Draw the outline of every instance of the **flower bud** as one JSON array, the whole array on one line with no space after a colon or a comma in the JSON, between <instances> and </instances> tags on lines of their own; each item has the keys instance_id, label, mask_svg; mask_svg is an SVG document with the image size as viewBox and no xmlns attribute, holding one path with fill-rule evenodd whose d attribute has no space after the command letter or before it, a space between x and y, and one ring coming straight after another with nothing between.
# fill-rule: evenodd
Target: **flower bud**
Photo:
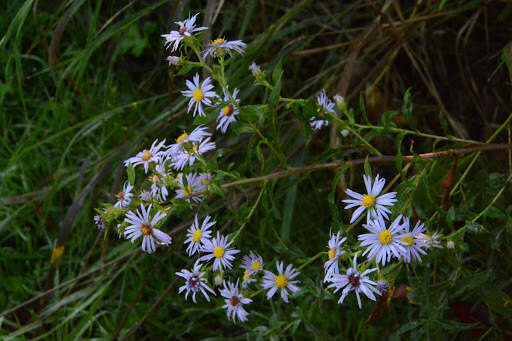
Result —
<instances>
[{"instance_id":1,"label":"flower bud","mask_svg":"<svg viewBox=\"0 0 512 341\"><path fill-rule=\"evenodd\" d=\"M167 61L169 62L169 66L175 65L175 66L181 63L181 58L176 56L172 56L172 55L167 57Z\"/></svg>"},{"instance_id":2,"label":"flower bud","mask_svg":"<svg viewBox=\"0 0 512 341\"><path fill-rule=\"evenodd\" d=\"M222 272L218 272L215 276L214 278L214 282L215 286L221 286L223 282L224 279L223 278Z\"/></svg>"},{"instance_id":3,"label":"flower bud","mask_svg":"<svg viewBox=\"0 0 512 341\"><path fill-rule=\"evenodd\" d=\"M347 105L344 99L340 94L334 96L334 99L338 110L342 112L346 111L347 107Z\"/></svg>"}]
</instances>

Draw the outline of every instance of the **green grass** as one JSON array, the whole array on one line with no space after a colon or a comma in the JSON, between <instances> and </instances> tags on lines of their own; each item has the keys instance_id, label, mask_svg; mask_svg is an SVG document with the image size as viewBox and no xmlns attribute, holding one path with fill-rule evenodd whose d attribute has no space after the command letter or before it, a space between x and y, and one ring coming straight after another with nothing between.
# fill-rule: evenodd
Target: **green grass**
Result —
<instances>
[{"instance_id":1,"label":"green grass","mask_svg":"<svg viewBox=\"0 0 512 341\"><path fill-rule=\"evenodd\" d=\"M16 311L0 317L0 337L6 339L505 339L512 337L512 193L509 184L512 171L510 146L432 159L418 157L425 153L510 142L512 55L510 50L512 4L488 1L442 1L431 5L421 2L355 1L209 1L210 12L202 1L8 1L0 4L0 314L45 292ZM255 109L254 120L268 143L242 123L228 136L215 135L220 150L208 160L208 165L218 167L217 181L223 185L239 179L250 179L282 171L287 167L304 167L342 160L356 162L353 165L276 176L214 193L197 209L216 218L218 226L233 234L245 223L236 245L245 252L254 249L262 254L268 266L281 259L299 266L326 248L330 228L342 229L353 246L363 230L360 225L348 227L349 217L341 202L346 188L362 189L362 175L367 167L390 180L399 175L392 188L398 192L399 203L393 211L424 220L431 231L440 231L456 248L431 251L422 264L387 266L388 275L395 277L395 295L387 305L364 300L360 311L353 296L344 305L337 305L339 295L330 294L322 283L323 258L314 260L301 270L301 291L286 304L278 300L267 301L261 293L248 308L251 313L248 324L233 324L226 317L219 298L210 304L201 299L195 306L179 295L175 274L189 263L183 245L183 229L188 227L194 212L179 210L166 222L165 231L176 229L171 247L143 256L136 247L112 234L106 237L93 226L94 208L111 202L126 178L122 161L158 139L172 140L194 123L180 92L191 75L170 75L161 35L174 27L173 22L200 11L215 38L241 39L249 45L245 56L231 60L227 75L230 84L242 89L242 105L269 105L272 109L263 114ZM352 110L335 127L312 133L307 124L310 102L299 102L304 107L279 102L279 97L312 99L324 87L329 95L342 94ZM252 61L261 64L275 92L254 85L247 67ZM61 260L50 263L55 245L65 245ZM209 25L219 4L223 4L214 24ZM340 134L341 129L350 129L347 138Z\"/></svg>"}]
</instances>

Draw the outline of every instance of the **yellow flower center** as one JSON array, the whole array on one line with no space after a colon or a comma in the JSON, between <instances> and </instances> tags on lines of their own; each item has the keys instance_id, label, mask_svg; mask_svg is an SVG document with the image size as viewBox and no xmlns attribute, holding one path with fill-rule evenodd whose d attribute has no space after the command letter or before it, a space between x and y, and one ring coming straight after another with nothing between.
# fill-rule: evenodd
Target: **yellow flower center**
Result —
<instances>
[{"instance_id":1,"label":"yellow flower center","mask_svg":"<svg viewBox=\"0 0 512 341\"><path fill-rule=\"evenodd\" d=\"M187 187L182 189L182 193L184 196L188 196L192 194L193 191L191 186L189 184Z\"/></svg>"},{"instance_id":2,"label":"yellow flower center","mask_svg":"<svg viewBox=\"0 0 512 341\"><path fill-rule=\"evenodd\" d=\"M336 253L336 248L330 248L330 250L328 252L329 259L333 259L336 255L337 251Z\"/></svg>"},{"instance_id":3,"label":"yellow flower center","mask_svg":"<svg viewBox=\"0 0 512 341\"><path fill-rule=\"evenodd\" d=\"M288 281L285 275L284 274L280 274L275 278L275 282L274 280L276 286L282 289L286 287L288 283Z\"/></svg>"},{"instance_id":4,"label":"yellow flower center","mask_svg":"<svg viewBox=\"0 0 512 341\"><path fill-rule=\"evenodd\" d=\"M197 230L193 232L192 237L193 241L197 243L200 242L203 233L202 230L198 229Z\"/></svg>"},{"instance_id":5,"label":"yellow flower center","mask_svg":"<svg viewBox=\"0 0 512 341\"><path fill-rule=\"evenodd\" d=\"M193 94L193 98L196 102L200 102L204 97L204 94L201 88L197 88L193 91L192 96Z\"/></svg>"},{"instance_id":6,"label":"yellow flower center","mask_svg":"<svg viewBox=\"0 0 512 341\"><path fill-rule=\"evenodd\" d=\"M210 183L210 182L208 178L204 178L203 180L202 178L202 183L205 185L209 185Z\"/></svg>"},{"instance_id":7,"label":"yellow flower center","mask_svg":"<svg viewBox=\"0 0 512 341\"><path fill-rule=\"evenodd\" d=\"M381 244L383 245L387 245L391 243L392 239L393 239L392 234L389 230L384 230L379 233L378 238Z\"/></svg>"},{"instance_id":8,"label":"yellow flower center","mask_svg":"<svg viewBox=\"0 0 512 341\"><path fill-rule=\"evenodd\" d=\"M176 140L177 143L180 143L186 140L187 138L188 140L189 135L187 133L183 133L183 134L179 136Z\"/></svg>"},{"instance_id":9,"label":"yellow flower center","mask_svg":"<svg viewBox=\"0 0 512 341\"><path fill-rule=\"evenodd\" d=\"M141 228L141 230L142 234L148 236L146 235L151 235L152 231L152 230L151 226L147 225L143 225Z\"/></svg>"},{"instance_id":10,"label":"yellow flower center","mask_svg":"<svg viewBox=\"0 0 512 341\"><path fill-rule=\"evenodd\" d=\"M142 156L142 158L141 156L142 161L148 161L152 156L152 155L149 151L145 151Z\"/></svg>"},{"instance_id":11,"label":"yellow flower center","mask_svg":"<svg viewBox=\"0 0 512 341\"><path fill-rule=\"evenodd\" d=\"M194 152L198 152L198 148L197 144L194 144L192 148Z\"/></svg>"},{"instance_id":12,"label":"yellow flower center","mask_svg":"<svg viewBox=\"0 0 512 341\"><path fill-rule=\"evenodd\" d=\"M373 207L376 201L376 200L375 196L371 195L367 194L369 195L363 195L362 204L364 206L368 208L369 208Z\"/></svg>"},{"instance_id":13,"label":"yellow flower center","mask_svg":"<svg viewBox=\"0 0 512 341\"><path fill-rule=\"evenodd\" d=\"M407 236L402 238L401 237L401 241L406 242L409 247L413 245L414 243L413 237L411 236Z\"/></svg>"},{"instance_id":14,"label":"yellow flower center","mask_svg":"<svg viewBox=\"0 0 512 341\"><path fill-rule=\"evenodd\" d=\"M220 258L224 256L225 251L222 247L218 246L214 248L213 253L216 258Z\"/></svg>"},{"instance_id":15,"label":"yellow flower center","mask_svg":"<svg viewBox=\"0 0 512 341\"><path fill-rule=\"evenodd\" d=\"M220 45L224 43L225 41L225 40L221 38L218 38L211 42L212 45Z\"/></svg>"},{"instance_id":16,"label":"yellow flower center","mask_svg":"<svg viewBox=\"0 0 512 341\"><path fill-rule=\"evenodd\" d=\"M251 266L254 271L256 271L260 269L261 267L261 263L258 261L256 261L252 263L252 266Z\"/></svg>"},{"instance_id":17,"label":"yellow flower center","mask_svg":"<svg viewBox=\"0 0 512 341\"><path fill-rule=\"evenodd\" d=\"M246 281L252 278L249 274L250 272L250 270L245 270L243 278L244 281Z\"/></svg>"},{"instance_id":18,"label":"yellow flower center","mask_svg":"<svg viewBox=\"0 0 512 341\"><path fill-rule=\"evenodd\" d=\"M223 112L227 117L228 115L228 117L232 115L234 111L234 108L232 104L230 104L226 106L223 108Z\"/></svg>"},{"instance_id":19,"label":"yellow flower center","mask_svg":"<svg viewBox=\"0 0 512 341\"><path fill-rule=\"evenodd\" d=\"M155 183L158 183L160 179L157 175L155 175L152 177L152 181Z\"/></svg>"}]
</instances>

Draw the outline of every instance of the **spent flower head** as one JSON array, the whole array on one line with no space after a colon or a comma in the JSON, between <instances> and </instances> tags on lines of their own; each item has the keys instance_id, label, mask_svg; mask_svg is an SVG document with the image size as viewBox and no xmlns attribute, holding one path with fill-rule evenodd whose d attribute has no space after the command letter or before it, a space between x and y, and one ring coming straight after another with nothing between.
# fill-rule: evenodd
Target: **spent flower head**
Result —
<instances>
[{"instance_id":1,"label":"spent flower head","mask_svg":"<svg viewBox=\"0 0 512 341\"><path fill-rule=\"evenodd\" d=\"M181 272L178 272L175 274L185 279L185 284L179 288L179 293L185 292L185 299L188 299L189 292L192 292L192 299L195 304L196 302L196 293L201 292L204 296L207 301L210 301L208 294L208 292L213 295L216 293L207 285L207 280L205 277L205 273L201 271L201 265L197 260L192 271L186 269L182 269Z\"/></svg>"},{"instance_id":2,"label":"spent flower head","mask_svg":"<svg viewBox=\"0 0 512 341\"><path fill-rule=\"evenodd\" d=\"M141 236L143 236L142 245L142 251L149 253L153 253L156 248L155 244L169 245L171 242L171 237L154 227L167 215L165 213L158 211L150 220L150 213L152 205L148 205L147 210L142 203L136 213L129 211L126 215L125 221L130 225L124 230L124 236L132 242L132 243Z\"/></svg>"},{"instance_id":3,"label":"spent flower head","mask_svg":"<svg viewBox=\"0 0 512 341\"><path fill-rule=\"evenodd\" d=\"M170 33L161 35L165 40L165 44L166 48L172 47L172 52L176 51L179 46L180 42L184 39L191 36L195 32L201 31L207 29L207 27L196 27L195 22L198 14L195 15L185 20L176 22L179 27L178 31L170 31Z\"/></svg>"},{"instance_id":4,"label":"spent flower head","mask_svg":"<svg viewBox=\"0 0 512 341\"><path fill-rule=\"evenodd\" d=\"M131 204L132 198L134 194L130 191L134 188L130 183L126 182L125 182L123 186L123 190L116 194L117 201L114 205L114 207L120 208L127 207Z\"/></svg>"},{"instance_id":5,"label":"spent flower head","mask_svg":"<svg viewBox=\"0 0 512 341\"><path fill-rule=\"evenodd\" d=\"M335 293L343 288L342 295L338 301L339 304L342 304L347 295L353 290L356 294L359 308L361 309L361 304L360 293L365 294L370 299L375 301L376 299L375 294L380 295L380 291L375 288L376 283L369 279L368 274L377 270L377 268L369 269L361 273L358 272L357 267L357 255L354 255L353 265L354 266L348 269L346 275L334 274L329 281L333 282L327 288L334 288L334 293Z\"/></svg>"},{"instance_id":6,"label":"spent flower head","mask_svg":"<svg viewBox=\"0 0 512 341\"><path fill-rule=\"evenodd\" d=\"M224 287L220 290L220 294L225 298L225 304L222 308L226 308L226 312L229 319L236 323L237 317L240 322L246 322L249 314L242 306L252 302L252 300L243 296L240 292L239 287L239 280L234 284L231 282L224 282Z\"/></svg>"},{"instance_id":7,"label":"spent flower head","mask_svg":"<svg viewBox=\"0 0 512 341\"><path fill-rule=\"evenodd\" d=\"M224 88L224 102L229 102L225 105L220 108L219 114L217 118L217 127L216 129L220 130L224 135L228 127L232 122L236 122L235 116L239 114L239 110L238 105L239 101L240 101L237 97L239 90L237 89L234 90L232 96L233 100L238 104L236 105L229 103L231 99L228 92Z\"/></svg>"}]
</instances>

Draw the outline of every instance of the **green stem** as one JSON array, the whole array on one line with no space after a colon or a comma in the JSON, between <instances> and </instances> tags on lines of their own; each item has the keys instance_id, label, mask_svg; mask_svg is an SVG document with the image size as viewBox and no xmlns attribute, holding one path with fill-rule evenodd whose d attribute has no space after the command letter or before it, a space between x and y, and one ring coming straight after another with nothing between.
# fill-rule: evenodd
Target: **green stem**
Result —
<instances>
[{"instance_id":1,"label":"green stem","mask_svg":"<svg viewBox=\"0 0 512 341\"><path fill-rule=\"evenodd\" d=\"M381 153L367 141L359 134L348 125L336 115L332 113L328 113L330 117L339 123L341 127L347 129L350 133L354 135L370 149L374 154L378 156L382 156L383 154Z\"/></svg>"},{"instance_id":2,"label":"green stem","mask_svg":"<svg viewBox=\"0 0 512 341\"><path fill-rule=\"evenodd\" d=\"M287 164L286 159L282 154L278 152L270 142L260 131L252 122L248 122L249 124L257 134L262 140L272 151L278 158L280 161L283 167L287 168L285 169L290 169L290 166Z\"/></svg>"},{"instance_id":3,"label":"green stem","mask_svg":"<svg viewBox=\"0 0 512 341\"><path fill-rule=\"evenodd\" d=\"M259 203L260 200L264 191L264 185L261 189L257 199L255 203L251 209L245 221L237 231L233 238L232 237L232 242L234 242L240 234L250 219Z\"/></svg>"}]
</instances>

